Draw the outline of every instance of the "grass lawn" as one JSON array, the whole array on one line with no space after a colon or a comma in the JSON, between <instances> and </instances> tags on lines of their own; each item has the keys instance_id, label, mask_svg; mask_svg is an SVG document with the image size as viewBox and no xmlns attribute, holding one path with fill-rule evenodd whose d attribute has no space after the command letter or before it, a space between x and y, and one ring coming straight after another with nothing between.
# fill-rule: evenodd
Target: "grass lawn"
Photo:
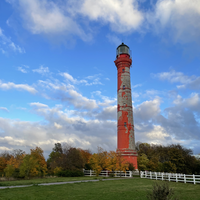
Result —
<instances>
[{"instance_id":1,"label":"grass lawn","mask_svg":"<svg viewBox=\"0 0 200 200\"><path fill-rule=\"evenodd\" d=\"M41 200L45 199L52 200L60 199L58 200L95 200L122 200L120 199L127 200L146 200L146 192L151 190L152 184L156 181L146 179L134 178L132 179L125 179L109 181L90 182L84 183L67 184L63 185L43 186L34 186L26 188L4 189L0 190L0 199L25 200L31 200L36 199ZM170 182L170 186L174 189L176 196L181 200L186 200L190 199L195 200L200 200L200 185L187 184ZM162 182L161 180L157 182Z\"/></svg>"}]
</instances>

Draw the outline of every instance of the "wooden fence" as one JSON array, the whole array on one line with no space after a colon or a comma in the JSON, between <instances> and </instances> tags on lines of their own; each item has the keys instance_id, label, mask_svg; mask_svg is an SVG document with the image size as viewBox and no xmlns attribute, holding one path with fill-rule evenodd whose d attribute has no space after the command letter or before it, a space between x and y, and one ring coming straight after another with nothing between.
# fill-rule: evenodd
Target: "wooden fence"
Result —
<instances>
[{"instance_id":1,"label":"wooden fence","mask_svg":"<svg viewBox=\"0 0 200 200\"><path fill-rule=\"evenodd\" d=\"M190 175L174 173L154 172L145 171L141 171L140 173L140 177L143 178L158 180L162 180L178 182L188 183L199 184L200 182L200 175Z\"/></svg>"},{"instance_id":2,"label":"wooden fence","mask_svg":"<svg viewBox=\"0 0 200 200\"><path fill-rule=\"evenodd\" d=\"M132 177L133 173L134 175L135 173L131 171L124 171L126 172L120 171L116 171L112 172L104 170L105 171L100 171L102 172L98 175L104 177L109 177L111 173L112 174L113 174L114 177L125 177L129 178L127 177ZM96 175L95 171L91 170L83 170L84 174L84 176L96 176Z\"/></svg>"}]
</instances>

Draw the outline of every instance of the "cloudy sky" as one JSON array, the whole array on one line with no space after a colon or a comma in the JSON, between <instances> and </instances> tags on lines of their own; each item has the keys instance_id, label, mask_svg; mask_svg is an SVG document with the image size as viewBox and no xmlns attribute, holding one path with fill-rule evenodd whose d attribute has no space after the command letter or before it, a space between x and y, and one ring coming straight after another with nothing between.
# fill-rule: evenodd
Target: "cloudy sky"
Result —
<instances>
[{"instance_id":1,"label":"cloudy sky","mask_svg":"<svg viewBox=\"0 0 200 200\"><path fill-rule=\"evenodd\" d=\"M18 149L22 149L28 152L30 148L40 146L47 156L56 142L66 143L95 152L98 145L107 150L115 150L117 141L117 124L116 120L117 110L117 71L113 61L116 57L116 48L122 41L129 46L132 51L132 58L133 62L131 70L132 100L133 100L135 132L136 141L161 144L165 145L175 143L179 143L193 150L194 154L200 153L200 36L200 0L0 0L0 151Z\"/></svg>"}]
</instances>

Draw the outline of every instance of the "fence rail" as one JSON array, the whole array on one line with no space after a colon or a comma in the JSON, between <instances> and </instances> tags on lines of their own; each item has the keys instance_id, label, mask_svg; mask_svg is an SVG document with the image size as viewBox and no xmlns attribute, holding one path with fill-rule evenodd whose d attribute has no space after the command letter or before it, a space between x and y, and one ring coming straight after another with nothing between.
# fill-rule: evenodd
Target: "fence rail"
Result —
<instances>
[{"instance_id":1,"label":"fence rail","mask_svg":"<svg viewBox=\"0 0 200 200\"><path fill-rule=\"evenodd\" d=\"M174 173L167 173L157 172L141 171L140 173L140 177L143 178L158 180L164 180L177 182L190 183L196 184L200 184L200 175L190 175Z\"/></svg>"},{"instance_id":2,"label":"fence rail","mask_svg":"<svg viewBox=\"0 0 200 200\"><path fill-rule=\"evenodd\" d=\"M112 172L104 170L105 171L100 171L102 172L98 175L104 177L109 177L111 173L112 175L113 173L114 177L125 177L129 178L127 177L132 177L133 174L135 174L135 172L129 171L124 171L126 172L120 171L114 171ZM83 170L84 174L84 176L96 176L96 175L95 171L91 170Z\"/></svg>"}]
</instances>

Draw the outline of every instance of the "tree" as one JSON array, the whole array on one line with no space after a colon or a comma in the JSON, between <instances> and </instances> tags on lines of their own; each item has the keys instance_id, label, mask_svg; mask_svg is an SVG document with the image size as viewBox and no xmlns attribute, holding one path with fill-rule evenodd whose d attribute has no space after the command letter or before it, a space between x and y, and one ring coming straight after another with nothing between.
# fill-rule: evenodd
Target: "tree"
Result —
<instances>
[{"instance_id":1,"label":"tree","mask_svg":"<svg viewBox=\"0 0 200 200\"><path fill-rule=\"evenodd\" d=\"M161 169L161 171L171 173L175 173L177 169L175 164L170 161L167 161L163 163Z\"/></svg>"},{"instance_id":2,"label":"tree","mask_svg":"<svg viewBox=\"0 0 200 200\"><path fill-rule=\"evenodd\" d=\"M64 145L64 147L59 143L55 143L55 147L54 147L52 152L51 152L47 161L49 172L53 174L55 171L57 174L57 169L68 170L79 170L83 168L85 162L80 150L70 146L71 145Z\"/></svg>"},{"instance_id":3,"label":"tree","mask_svg":"<svg viewBox=\"0 0 200 200\"><path fill-rule=\"evenodd\" d=\"M84 150L80 148L77 149L80 151L84 164L84 168L87 169L91 169L90 165L89 164L89 160L92 155L90 151L88 150Z\"/></svg>"},{"instance_id":4,"label":"tree","mask_svg":"<svg viewBox=\"0 0 200 200\"><path fill-rule=\"evenodd\" d=\"M45 176L47 171L47 164L43 155L43 150L39 147L37 147L34 149L29 150L31 151L31 155L36 161L37 159L37 167L35 171L36 175L43 176Z\"/></svg>"},{"instance_id":5,"label":"tree","mask_svg":"<svg viewBox=\"0 0 200 200\"><path fill-rule=\"evenodd\" d=\"M9 163L4 170L5 174L6 177L9 178L12 176L15 170L15 169L13 165L9 165Z\"/></svg>"},{"instance_id":6,"label":"tree","mask_svg":"<svg viewBox=\"0 0 200 200\"><path fill-rule=\"evenodd\" d=\"M3 173L5 168L6 168L7 162L5 158L4 157L0 157L0 173L2 174Z\"/></svg>"},{"instance_id":7,"label":"tree","mask_svg":"<svg viewBox=\"0 0 200 200\"><path fill-rule=\"evenodd\" d=\"M34 176L38 174L37 168L38 166L38 162L37 158L36 158L29 154L28 154L23 158L23 162L20 167L20 175L26 177L26 178L30 178L30 176Z\"/></svg>"},{"instance_id":8,"label":"tree","mask_svg":"<svg viewBox=\"0 0 200 200\"><path fill-rule=\"evenodd\" d=\"M117 157L117 153L113 151L110 151L108 154L108 156L106 160L106 169L109 171L116 171L117 167L118 158Z\"/></svg>"},{"instance_id":9,"label":"tree","mask_svg":"<svg viewBox=\"0 0 200 200\"><path fill-rule=\"evenodd\" d=\"M116 171L121 171L119 172L124 171L128 170L128 162L126 162L126 161L122 155L122 153L121 152L117 152L117 160L116 167Z\"/></svg>"},{"instance_id":10,"label":"tree","mask_svg":"<svg viewBox=\"0 0 200 200\"><path fill-rule=\"evenodd\" d=\"M142 153L138 158L138 169L139 171L143 171L148 170L147 163L148 165L149 160L150 159L148 159L146 154Z\"/></svg>"},{"instance_id":11,"label":"tree","mask_svg":"<svg viewBox=\"0 0 200 200\"><path fill-rule=\"evenodd\" d=\"M68 149L64 149L63 162L63 163L65 165L61 166L64 170L79 170L83 168L84 166L84 161L80 152L78 149L71 147Z\"/></svg>"},{"instance_id":12,"label":"tree","mask_svg":"<svg viewBox=\"0 0 200 200\"><path fill-rule=\"evenodd\" d=\"M94 171L95 171L96 175L98 176L102 170L106 169L107 165L106 166L107 162L107 158L108 156L107 151L104 150L100 147L98 147L98 152L97 154L93 154L90 158L89 163Z\"/></svg>"}]
</instances>

